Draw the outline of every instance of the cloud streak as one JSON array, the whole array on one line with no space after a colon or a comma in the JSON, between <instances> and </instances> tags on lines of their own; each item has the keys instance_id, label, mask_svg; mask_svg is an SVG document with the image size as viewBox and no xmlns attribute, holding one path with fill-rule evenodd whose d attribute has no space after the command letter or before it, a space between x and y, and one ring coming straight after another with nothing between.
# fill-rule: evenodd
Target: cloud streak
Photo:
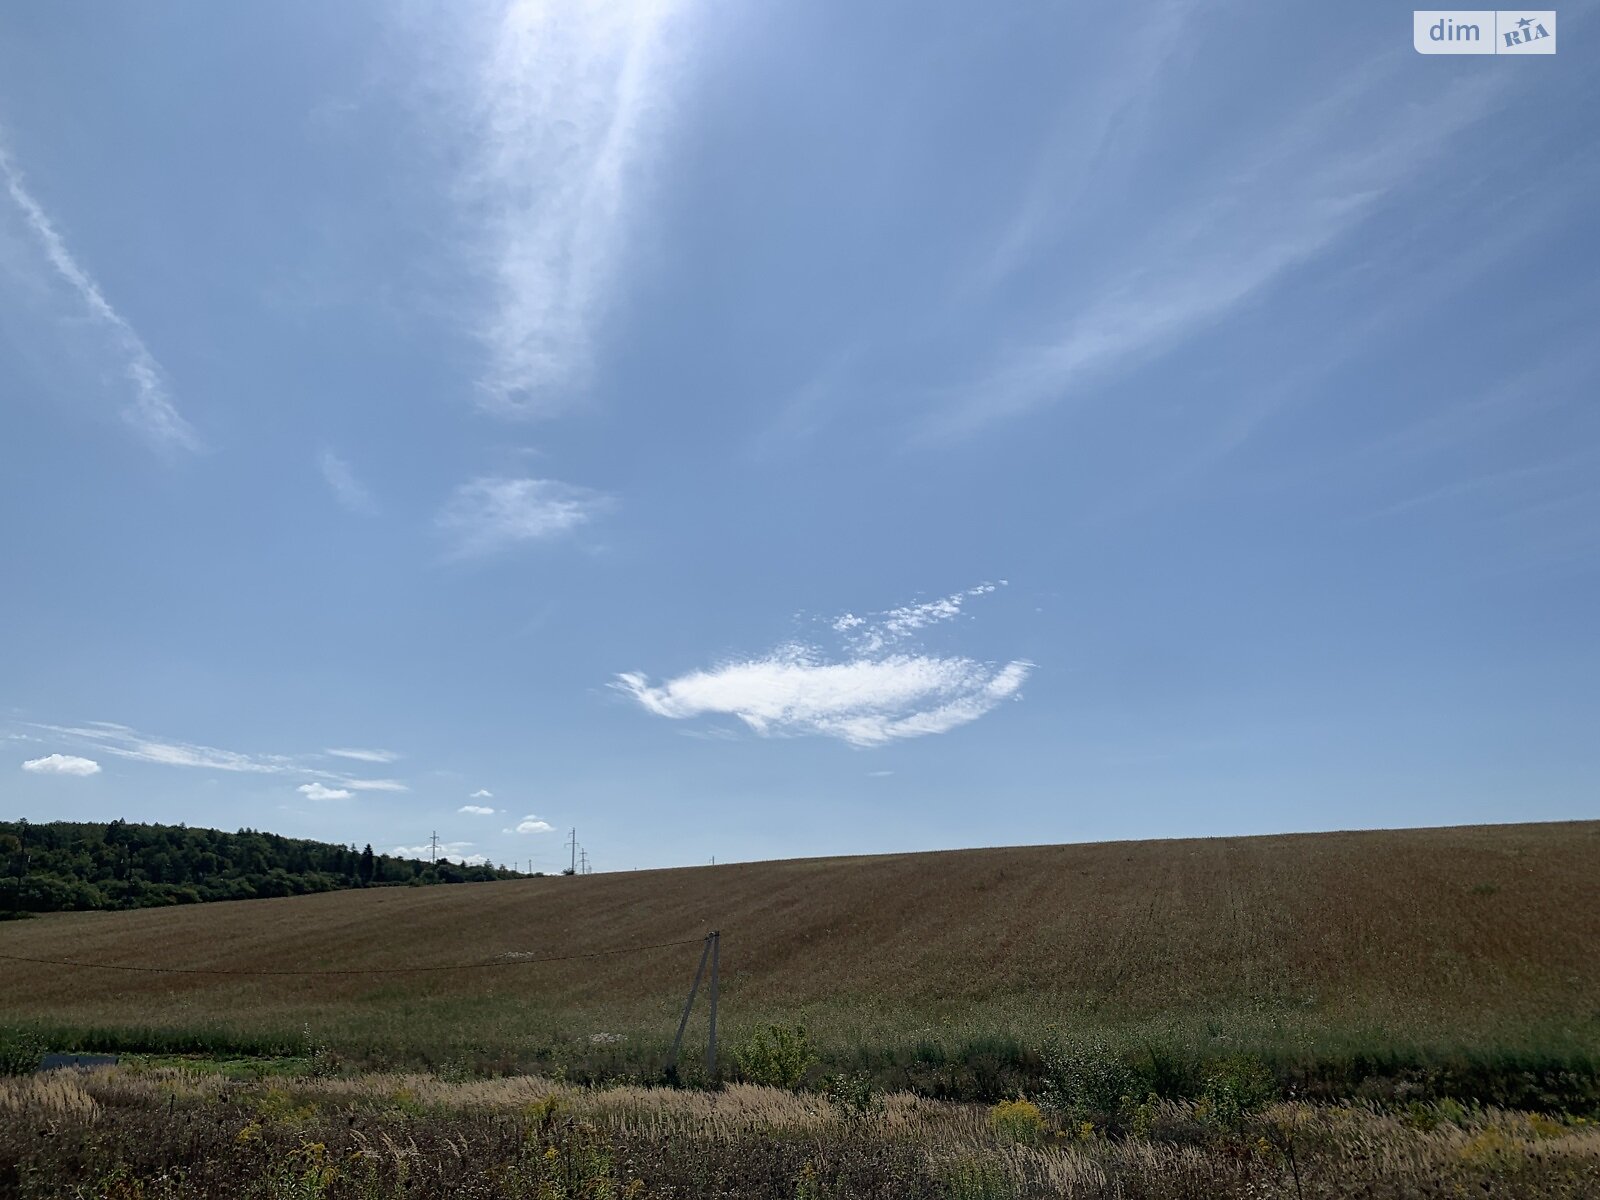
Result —
<instances>
[{"instance_id":1,"label":"cloud streak","mask_svg":"<svg viewBox=\"0 0 1600 1200\"><path fill-rule=\"evenodd\" d=\"M607 311L664 123L664 110L682 69L670 49L679 5L666 0L516 0L506 5L476 72L476 128L483 131L469 188L479 227L487 230L494 291L492 311L479 331L490 361L480 386L485 408L507 416L545 416L567 406L591 370L597 327Z\"/></svg>"},{"instance_id":2,"label":"cloud streak","mask_svg":"<svg viewBox=\"0 0 1600 1200\"><path fill-rule=\"evenodd\" d=\"M123 414L157 448L200 451L200 438L174 405L162 368L129 322L112 306L98 283L74 256L53 221L24 184L23 177L4 143L4 133L0 130L0 175L4 176L5 189L52 268L71 289L105 335L110 348L121 358L125 377L132 386L132 397Z\"/></svg>"},{"instance_id":3,"label":"cloud streak","mask_svg":"<svg viewBox=\"0 0 1600 1200\"><path fill-rule=\"evenodd\" d=\"M409 786L400 780L354 778L316 766L317 756L303 757L268 754L251 754L197 744L159 739L145 735L127 726L108 722L88 722L78 726L34 724L34 728L46 730L62 738L94 746L97 751L133 761L165 766L247 774L272 775L297 775L327 782L336 788L357 791L405 792Z\"/></svg>"},{"instance_id":4,"label":"cloud streak","mask_svg":"<svg viewBox=\"0 0 1600 1200\"><path fill-rule=\"evenodd\" d=\"M324 752L329 755L368 763L385 764L397 761L402 756L396 752L380 749L342 748L329 748Z\"/></svg>"},{"instance_id":5,"label":"cloud streak","mask_svg":"<svg viewBox=\"0 0 1600 1200\"><path fill-rule=\"evenodd\" d=\"M370 492L356 477L349 462L326 448L318 456L318 467L325 481L340 505L353 514L362 515L374 515L377 511L376 503Z\"/></svg>"},{"instance_id":6,"label":"cloud streak","mask_svg":"<svg viewBox=\"0 0 1600 1200\"><path fill-rule=\"evenodd\" d=\"M653 715L680 720L712 715L730 715L761 736L821 735L863 747L946 732L977 720L1020 692L1034 665L1022 659L998 665L963 657L912 653L900 647L919 630L957 618L967 597L992 593L997 585L985 584L940 600L903 606L868 619L848 613L831 622L832 629L848 641L848 655L830 658L814 647L792 642L765 654L679 675L656 685L640 672L620 673L612 684Z\"/></svg>"},{"instance_id":7,"label":"cloud streak","mask_svg":"<svg viewBox=\"0 0 1600 1200\"><path fill-rule=\"evenodd\" d=\"M1396 107L1374 78L1388 68L1380 66L1308 110L1298 111L1272 138L1264 138L1173 206L1182 215L1150 227L1123 231L1111 244L1119 246L1098 275L1065 301L1054 328L1029 344L1013 347L995 359L990 369L937 407L921 433L934 439L958 436L991 421L1055 403L1223 319L1258 297L1291 271L1314 259L1421 172L1450 137L1487 113L1499 89L1472 79L1441 90L1428 102ZM1369 112L1379 96L1388 107Z\"/></svg>"},{"instance_id":8,"label":"cloud streak","mask_svg":"<svg viewBox=\"0 0 1600 1200\"><path fill-rule=\"evenodd\" d=\"M612 506L609 497L589 489L544 479L485 477L460 486L435 521L436 528L453 543L452 558L484 557L521 545L558 538L586 525Z\"/></svg>"}]
</instances>

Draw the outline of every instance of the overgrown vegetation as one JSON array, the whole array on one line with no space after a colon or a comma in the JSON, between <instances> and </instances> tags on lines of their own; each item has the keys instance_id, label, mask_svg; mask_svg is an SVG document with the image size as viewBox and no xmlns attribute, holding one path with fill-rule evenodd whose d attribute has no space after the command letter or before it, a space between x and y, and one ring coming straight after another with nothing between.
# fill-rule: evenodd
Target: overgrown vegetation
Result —
<instances>
[{"instance_id":1,"label":"overgrown vegetation","mask_svg":"<svg viewBox=\"0 0 1600 1200\"><path fill-rule=\"evenodd\" d=\"M245 830L236 832L114 821L108 824L0 822L0 915L135 908L305 894L368 886L476 882L519 877L517 873L488 866L426 862L374 853L370 844L362 849Z\"/></svg>"},{"instance_id":2,"label":"overgrown vegetation","mask_svg":"<svg viewBox=\"0 0 1600 1200\"><path fill-rule=\"evenodd\" d=\"M1152 1200L1327 1200L1333 1197L1495 1196L1501 1200L1577 1200L1600 1191L1600 1130L1589 1119L1447 1105L1396 1108L1275 1102L1225 1122L1201 1102L1146 1099L1136 1130L1101 1129L1015 1098L988 1109L889 1093L871 1113L850 1113L786 1091L736 1084L718 1092L639 1088L583 1089L531 1077L449 1084L433 1076L308 1077L241 1082L183 1071L118 1069L0 1081L0 1200L71 1196L123 1200L383 1200L446 1195L473 1200L684 1200L723 1196L752 1200L1041 1200L1058 1197Z\"/></svg>"}]
</instances>

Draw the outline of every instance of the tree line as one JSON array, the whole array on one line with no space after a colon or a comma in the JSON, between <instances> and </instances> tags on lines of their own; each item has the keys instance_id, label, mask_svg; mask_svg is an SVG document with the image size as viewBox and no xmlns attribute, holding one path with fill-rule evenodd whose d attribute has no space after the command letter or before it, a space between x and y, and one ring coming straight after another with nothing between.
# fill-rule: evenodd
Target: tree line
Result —
<instances>
[{"instance_id":1,"label":"tree line","mask_svg":"<svg viewBox=\"0 0 1600 1200\"><path fill-rule=\"evenodd\" d=\"M0 916L66 911L122 909L303 894L360 887L481 882L524 877L506 868L394 857L355 847L286 837L246 828L234 833L176 825L133 823L118 819L107 824L66 822L0 822Z\"/></svg>"}]
</instances>

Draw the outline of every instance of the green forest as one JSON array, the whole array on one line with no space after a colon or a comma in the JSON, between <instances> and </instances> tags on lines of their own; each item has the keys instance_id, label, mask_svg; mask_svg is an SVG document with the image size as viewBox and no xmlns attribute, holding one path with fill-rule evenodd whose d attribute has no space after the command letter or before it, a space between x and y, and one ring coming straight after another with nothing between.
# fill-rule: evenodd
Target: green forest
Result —
<instances>
[{"instance_id":1,"label":"green forest","mask_svg":"<svg viewBox=\"0 0 1600 1200\"><path fill-rule=\"evenodd\" d=\"M522 877L504 868L392 857L374 853L370 844L361 849L244 829L234 833L208 829L118 821L107 824L62 822L39 824L0 821L0 918L49 912L120 909L285 896L360 887L470 883Z\"/></svg>"}]
</instances>

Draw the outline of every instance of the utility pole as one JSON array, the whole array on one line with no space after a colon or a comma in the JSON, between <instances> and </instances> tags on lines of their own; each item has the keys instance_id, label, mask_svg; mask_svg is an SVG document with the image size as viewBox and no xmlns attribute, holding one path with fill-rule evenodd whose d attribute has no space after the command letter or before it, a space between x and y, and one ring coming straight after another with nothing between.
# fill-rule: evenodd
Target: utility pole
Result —
<instances>
[{"instance_id":1,"label":"utility pole","mask_svg":"<svg viewBox=\"0 0 1600 1200\"><path fill-rule=\"evenodd\" d=\"M431 834L430 843L430 862L436 864L439 839L436 830Z\"/></svg>"},{"instance_id":2,"label":"utility pole","mask_svg":"<svg viewBox=\"0 0 1600 1200\"><path fill-rule=\"evenodd\" d=\"M568 873L575 876L577 872L577 854L576 831L574 826L569 833L569 846L571 850L571 866Z\"/></svg>"},{"instance_id":3,"label":"utility pole","mask_svg":"<svg viewBox=\"0 0 1600 1200\"><path fill-rule=\"evenodd\" d=\"M719 987L718 966L720 939L720 931L713 931L710 935L711 963L709 1005L709 1027L707 1057L707 1077L712 1080L716 1080L717 1042L717 1016Z\"/></svg>"},{"instance_id":4,"label":"utility pole","mask_svg":"<svg viewBox=\"0 0 1600 1200\"><path fill-rule=\"evenodd\" d=\"M679 1052L694 1001L704 973L711 949L711 939L707 937L703 950L667 1061L666 1072L668 1079L675 1083L677 1079L677 1064Z\"/></svg>"},{"instance_id":5,"label":"utility pole","mask_svg":"<svg viewBox=\"0 0 1600 1200\"><path fill-rule=\"evenodd\" d=\"M708 1079L716 1079L716 1044L717 1024L719 931L713 931L706 936L703 950L667 1060L666 1073L670 1081L676 1082L679 1053L691 1012L708 963L710 963L710 1003L708 1041L706 1062Z\"/></svg>"}]
</instances>

